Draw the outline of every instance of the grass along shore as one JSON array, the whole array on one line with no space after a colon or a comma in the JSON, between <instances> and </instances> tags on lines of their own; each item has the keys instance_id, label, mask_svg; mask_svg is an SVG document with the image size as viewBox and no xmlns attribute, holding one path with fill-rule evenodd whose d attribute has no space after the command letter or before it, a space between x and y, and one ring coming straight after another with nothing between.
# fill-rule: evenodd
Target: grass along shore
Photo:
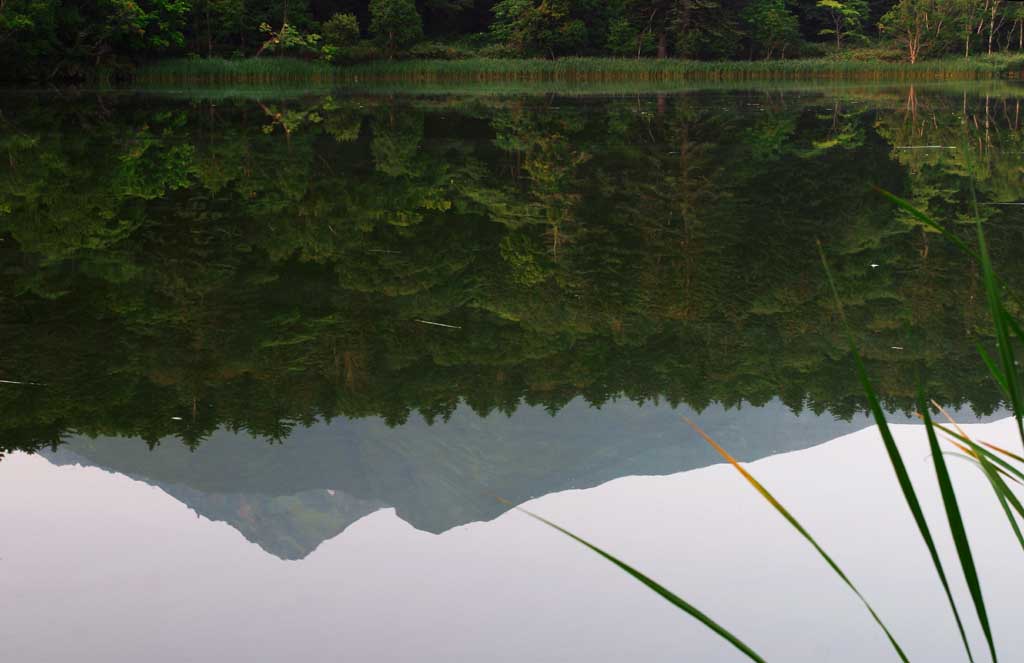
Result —
<instances>
[{"instance_id":1,"label":"grass along shore","mask_svg":"<svg viewBox=\"0 0 1024 663\"><path fill-rule=\"evenodd\" d=\"M220 59L173 59L142 66L135 72L134 81L142 85L161 84L191 85L260 84L279 82L326 84L367 82L516 81L535 81L552 80L585 82L780 79L926 80L966 80L1017 77L1024 68L1024 55L994 55L971 58L950 58L920 61L916 63L873 60L844 60L832 58L744 61L712 61L598 58L522 59L400 60L337 66L327 63L275 57L230 60Z\"/></svg>"}]
</instances>

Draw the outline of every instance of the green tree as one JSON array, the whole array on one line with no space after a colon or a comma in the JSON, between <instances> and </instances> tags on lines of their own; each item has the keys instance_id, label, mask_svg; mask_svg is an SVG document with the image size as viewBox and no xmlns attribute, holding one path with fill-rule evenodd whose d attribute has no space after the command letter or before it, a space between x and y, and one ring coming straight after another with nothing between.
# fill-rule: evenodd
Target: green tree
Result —
<instances>
[{"instance_id":1,"label":"green tree","mask_svg":"<svg viewBox=\"0 0 1024 663\"><path fill-rule=\"evenodd\" d=\"M495 19L491 27L492 34L500 41L520 55L544 55L550 57L576 51L587 41L587 30L583 21L570 15L571 4L569 0L502 0L493 7Z\"/></svg>"},{"instance_id":2,"label":"green tree","mask_svg":"<svg viewBox=\"0 0 1024 663\"><path fill-rule=\"evenodd\" d=\"M339 48L346 48L352 46L359 40L360 34L359 24L355 15L338 13L333 16L323 24L321 31L325 44Z\"/></svg>"},{"instance_id":3,"label":"green tree","mask_svg":"<svg viewBox=\"0 0 1024 663\"><path fill-rule=\"evenodd\" d=\"M370 0L369 9L371 18L370 23L370 31L391 57L399 50L406 48L420 40L423 36L422 20L417 10L413 0Z\"/></svg>"},{"instance_id":4,"label":"green tree","mask_svg":"<svg viewBox=\"0 0 1024 663\"><path fill-rule=\"evenodd\" d=\"M655 44L654 37L645 26L638 26L629 16L617 16L609 24L605 48L609 53L619 56L634 56L638 58L643 54L653 52Z\"/></svg>"},{"instance_id":5,"label":"green tree","mask_svg":"<svg viewBox=\"0 0 1024 663\"><path fill-rule=\"evenodd\" d=\"M254 57L261 55L264 51L295 52L317 52L321 36L315 33L305 33L289 23L285 22L280 29L275 31L268 23L261 23L260 30L267 38Z\"/></svg>"},{"instance_id":6,"label":"green tree","mask_svg":"<svg viewBox=\"0 0 1024 663\"><path fill-rule=\"evenodd\" d=\"M906 50L908 60L912 63L916 63L921 55L936 47L947 36L946 31L955 13L955 5L947 0L900 0L880 20L879 26L882 31L890 36Z\"/></svg>"},{"instance_id":7,"label":"green tree","mask_svg":"<svg viewBox=\"0 0 1024 663\"><path fill-rule=\"evenodd\" d=\"M201 5L194 6L195 18L201 17L203 25L201 32L197 29L195 37L199 51L205 50L207 57L212 57L216 46L223 41L240 38L244 32L245 16L245 0L201 0Z\"/></svg>"},{"instance_id":8,"label":"green tree","mask_svg":"<svg viewBox=\"0 0 1024 663\"><path fill-rule=\"evenodd\" d=\"M777 52L783 58L787 48L799 42L799 34L797 18L785 5L785 0L754 0L743 12L742 16L750 31L752 43L769 59Z\"/></svg>"},{"instance_id":9,"label":"green tree","mask_svg":"<svg viewBox=\"0 0 1024 663\"><path fill-rule=\"evenodd\" d=\"M818 0L816 7L828 17L832 27L823 29L818 34L825 36L829 35L834 36L837 50L841 48L846 38L852 36L862 36L861 29L868 12L868 5L866 0Z\"/></svg>"}]
</instances>

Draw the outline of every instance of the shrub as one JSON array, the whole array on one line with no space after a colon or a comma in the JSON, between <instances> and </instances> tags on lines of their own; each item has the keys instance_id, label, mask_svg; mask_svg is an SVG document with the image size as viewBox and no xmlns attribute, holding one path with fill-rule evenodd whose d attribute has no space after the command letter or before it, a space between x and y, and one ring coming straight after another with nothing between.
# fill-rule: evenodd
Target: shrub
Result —
<instances>
[{"instance_id":1,"label":"shrub","mask_svg":"<svg viewBox=\"0 0 1024 663\"><path fill-rule=\"evenodd\" d=\"M453 45L436 42L423 42L414 45L408 49L407 54L410 58L419 59L450 60L465 59L469 54Z\"/></svg>"},{"instance_id":2,"label":"shrub","mask_svg":"<svg viewBox=\"0 0 1024 663\"><path fill-rule=\"evenodd\" d=\"M341 49L353 46L360 40L360 28L355 15L337 13L324 23L322 27L322 34L325 44Z\"/></svg>"},{"instance_id":3,"label":"shrub","mask_svg":"<svg viewBox=\"0 0 1024 663\"><path fill-rule=\"evenodd\" d=\"M362 40L356 44L347 48L339 49L334 57L334 61L340 62L353 63L367 62L384 59L386 56L385 52L373 42L366 40Z\"/></svg>"}]
</instances>

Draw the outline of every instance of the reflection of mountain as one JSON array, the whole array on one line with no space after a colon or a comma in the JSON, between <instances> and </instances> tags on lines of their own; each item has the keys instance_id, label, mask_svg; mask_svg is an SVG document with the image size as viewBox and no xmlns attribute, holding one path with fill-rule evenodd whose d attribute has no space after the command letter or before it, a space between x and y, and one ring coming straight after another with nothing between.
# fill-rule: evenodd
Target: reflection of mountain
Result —
<instances>
[{"instance_id":1,"label":"reflection of mountain","mask_svg":"<svg viewBox=\"0 0 1024 663\"><path fill-rule=\"evenodd\" d=\"M324 541L334 537L364 516L377 510L381 505L372 501L359 499L334 489L307 490L291 494L276 495L252 493L204 492L183 483L170 483L151 479L144 475L133 475L126 468L124 472L133 478L155 484L168 494L210 520L225 522L240 532L244 537L280 559L291 560L304 558ZM103 465L78 455L68 447L60 447L55 451L44 454L55 464ZM155 456L167 458L163 453Z\"/></svg>"},{"instance_id":2,"label":"reflection of mountain","mask_svg":"<svg viewBox=\"0 0 1024 663\"><path fill-rule=\"evenodd\" d=\"M385 506L395 507L397 514L418 529L438 533L465 523L492 519L506 510L492 495L500 495L517 503L555 491L590 487L621 476L670 474L715 463L718 458L690 432L679 416L689 414L744 461L811 446L868 424L864 416L845 422L807 412L797 416L776 400L764 406L727 410L714 405L698 415L686 408L614 402L598 411L578 398L553 418L540 408L522 407L512 416L494 415L484 418L461 406L446 424L429 426L417 416L398 428L388 428L381 420L343 420L299 430L283 445L270 445L247 436L221 431L194 452L172 440L151 451L136 439L76 439L56 452L45 452L53 462L94 465L158 485L168 493L210 519L225 521L273 555L286 559L301 558L363 516Z\"/></svg>"}]
</instances>

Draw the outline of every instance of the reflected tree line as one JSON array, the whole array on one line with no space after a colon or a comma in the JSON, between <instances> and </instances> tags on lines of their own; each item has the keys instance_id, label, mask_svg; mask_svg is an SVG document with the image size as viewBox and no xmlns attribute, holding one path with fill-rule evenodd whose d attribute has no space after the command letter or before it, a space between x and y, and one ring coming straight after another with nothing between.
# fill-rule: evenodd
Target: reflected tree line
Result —
<instances>
[{"instance_id":1,"label":"reflected tree line","mask_svg":"<svg viewBox=\"0 0 1024 663\"><path fill-rule=\"evenodd\" d=\"M1021 168L1020 104L1017 99L903 90L866 96L750 92L620 98L323 96L261 102L122 95L78 97L72 105L48 96L22 95L0 101L0 406L0 449L32 449L59 443L66 434L133 436L155 443L172 435L195 447L220 426L279 441L317 419L378 416L395 425L415 411L441 421L462 401L481 414L539 403L554 413L579 395L595 406L617 398L695 406L761 404L777 396L790 407L847 417L864 408L814 245L820 238L832 262L855 334L889 408L910 409L918 375L938 401L991 413L1002 401L976 354L976 342L987 343L983 290L968 259L870 190L873 183L905 196L970 239L972 180L999 268L1010 283L1024 283L1024 265L1015 259L1021 233Z\"/></svg>"}]
</instances>

